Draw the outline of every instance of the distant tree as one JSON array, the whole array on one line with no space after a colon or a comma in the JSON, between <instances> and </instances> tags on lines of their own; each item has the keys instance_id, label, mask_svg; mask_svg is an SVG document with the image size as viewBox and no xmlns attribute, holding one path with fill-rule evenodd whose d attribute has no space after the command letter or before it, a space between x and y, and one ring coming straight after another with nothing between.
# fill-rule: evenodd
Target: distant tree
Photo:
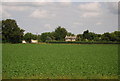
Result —
<instances>
[{"instance_id":1,"label":"distant tree","mask_svg":"<svg viewBox=\"0 0 120 81\"><path fill-rule=\"evenodd\" d=\"M117 37L114 33L110 33L110 35L109 40L112 41L117 41Z\"/></svg>"},{"instance_id":2,"label":"distant tree","mask_svg":"<svg viewBox=\"0 0 120 81\"><path fill-rule=\"evenodd\" d=\"M88 39L89 37L89 30L87 30L83 32L83 39Z\"/></svg>"},{"instance_id":3,"label":"distant tree","mask_svg":"<svg viewBox=\"0 0 120 81\"><path fill-rule=\"evenodd\" d=\"M67 34L67 30L66 29L61 27L60 25L59 27L55 29L55 40L59 40L63 41L65 37Z\"/></svg>"},{"instance_id":4,"label":"distant tree","mask_svg":"<svg viewBox=\"0 0 120 81\"><path fill-rule=\"evenodd\" d=\"M52 40L51 32L44 32L46 33L42 33L40 37L40 40L43 42L45 42L49 40Z\"/></svg>"},{"instance_id":5,"label":"distant tree","mask_svg":"<svg viewBox=\"0 0 120 81\"><path fill-rule=\"evenodd\" d=\"M2 21L0 21L0 33L2 33Z\"/></svg>"},{"instance_id":6,"label":"distant tree","mask_svg":"<svg viewBox=\"0 0 120 81\"><path fill-rule=\"evenodd\" d=\"M94 41L101 41L101 34L95 34Z\"/></svg>"},{"instance_id":7,"label":"distant tree","mask_svg":"<svg viewBox=\"0 0 120 81\"><path fill-rule=\"evenodd\" d=\"M40 40L41 35L38 35L38 38L37 38L39 42L41 42L41 38Z\"/></svg>"},{"instance_id":8,"label":"distant tree","mask_svg":"<svg viewBox=\"0 0 120 81\"><path fill-rule=\"evenodd\" d=\"M116 39L116 41L120 42L120 31L117 31L113 32Z\"/></svg>"},{"instance_id":9,"label":"distant tree","mask_svg":"<svg viewBox=\"0 0 120 81\"><path fill-rule=\"evenodd\" d=\"M33 38L33 34L31 33L26 33L24 36L24 40L29 43L31 43L31 39Z\"/></svg>"},{"instance_id":10,"label":"distant tree","mask_svg":"<svg viewBox=\"0 0 120 81\"><path fill-rule=\"evenodd\" d=\"M77 34L76 42L77 41L83 41L83 35L81 34Z\"/></svg>"},{"instance_id":11,"label":"distant tree","mask_svg":"<svg viewBox=\"0 0 120 81\"><path fill-rule=\"evenodd\" d=\"M0 44L2 41L2 21L0 21Z\"/></svg>"},{"instance_id":12,"label":"distant tree","mask_svg":"<svg viewBox=\"0 0 120 81\"><path fill-rule=\"evenodd\" d=\"M32 34L32 39L34 40L38 40L38 35Z\"/></svg>"},{"instance_id":13,"label":"distant tree","mask_svg":"<svg viewBox=\"0 0 120 81\"><path fill-rule=\"evenodd\" d=\"M97 36L95 33L91 32L89 32L89 36L88 40L92 40L93 41Z\"/></svg>"},{"instance_id":14,"label":"distant tree","mask_svg":"<svg viewBox=\"0 0 120 81\"><path fill-rule=\"evenodd\" d=\"M28 32L28 34L27 32L24 36L24 40L27 42L31 43L32 38L34 40L38 40L38 35L33 34Z\"/></svg>"},{"instance_id":15,"label":"distant tree","mask_svg":"<svg viewBox=\"0 0 120 81\"><path fill-rule=\"evenodd\" d=\"M70 32L67 32L67 36L76 36Z\"/></svg>"},{"instance_id":16,"label":"distant tree","mask_svg":"<svg viewBox=\"0 0 120 81\"><path fill-rule=\"evenodd\" d=\"M23 37L24 32L23 34L24 30L20 28L19 28L15 20L9 19L5 19L7 20L2 20L2 38L3 42L16 43L20 43L22 41Z\"/></svg>"},{"instance_id":17,"label":"distant tree","mask_svg":"<svg viewBox=\"0 0 120 81\"><path fill-rule=\"evenodd\" d=\"M103 34L102 33L101 40L106 41L110 41L110 34L111 33L107 32Z\"/></svg>"},{"instance_id":18,"label":"distant tree","mask_svg":"<svg viewBox=\"0 0 120 81\"><path fill-rule=\"evenodd\" d=\"M50 35L51 39L54 40L55 40L55 32L51 32Z\"/></svg>"}]
</instances>

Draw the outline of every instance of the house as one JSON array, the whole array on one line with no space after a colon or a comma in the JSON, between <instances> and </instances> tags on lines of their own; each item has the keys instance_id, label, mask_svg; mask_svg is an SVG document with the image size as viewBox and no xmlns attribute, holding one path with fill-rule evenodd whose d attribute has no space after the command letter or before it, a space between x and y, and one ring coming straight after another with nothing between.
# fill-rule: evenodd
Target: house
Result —
<instances>
[{"instance_id":1,"label":"house","mask_svg":"<svg viewBox=\"0 0 120 81\"><path fill-rule=\"evenodd\" d=\"M24 40L22 40L22 43L25 44L27 42Z\"/></svg>"},{"instance_id":2,"label":"house","mask_svg":"<svg viewBox=\"0 0 120 81\"><path fill-rule=\"evenodd\" d=\"M38 43L38 40L35 40L31 39L31 43Z\"/></svg>"},{"instance_id":3,"label":"house","mask_svg":"<svg viewBox=\"0 0 120 81\"><path fill-rule=\"evenodd\" d=\"M65 41L76 41L76 36L66 36L65 39Z\"/></svg>"}]
</instances>

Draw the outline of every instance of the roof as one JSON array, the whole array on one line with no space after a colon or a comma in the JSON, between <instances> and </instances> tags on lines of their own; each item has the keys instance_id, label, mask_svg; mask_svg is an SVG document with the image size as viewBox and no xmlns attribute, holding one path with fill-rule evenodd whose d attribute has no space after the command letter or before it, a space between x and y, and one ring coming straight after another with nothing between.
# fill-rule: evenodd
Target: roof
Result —
<instances>
[{"instance_id":1,"label":"roof","mask_svg":"<svg viewBox=\"0 0 120 81\"><path fill-rule=\"evenodd\" d=\"M76 36L67 36L64 38L69 38L69 39L73 38L76 39Z\"/></svg>"}]
</instances>

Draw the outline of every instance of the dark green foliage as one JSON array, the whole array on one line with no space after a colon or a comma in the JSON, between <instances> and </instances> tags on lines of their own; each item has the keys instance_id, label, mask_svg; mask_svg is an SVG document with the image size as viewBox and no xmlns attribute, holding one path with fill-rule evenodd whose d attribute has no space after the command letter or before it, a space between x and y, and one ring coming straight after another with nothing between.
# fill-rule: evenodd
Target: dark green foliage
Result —
<instances>
[{"instance_id":1,"label":"dark green foliage","mask_svg":"<svg viewBox=\"0 0 120 81\"><path fill-rule=\"evenodd\" d=\"M64 40L66 35L67 35L67 30L66 29L61 27L60 25L59 27L55 29L55 40L59 40L63 41Z\"/></svg>"},{"instance_id":2,"label":"dark green foliage","mask_svg":"<svg viewBox=\"0 0 120 81\"><path fill-rule=\"evenodd\" d=\"M0 43L2 43L2 21L0 21Z\"/></svg>"},{"instance_id":3,"label":"dark green foliage","mask_svg":"<svg viewBox=\"0 0 120 81\"><path fill-rule=\"evenodd\" d=\"M101 36L101 40L108 41L120 41L120 31L114 31L116 32L108 33L110 32L105 33Z\"/></svg>"},{"instance_id":4,"label":"dark green foliage","mask_svg":"<svg viewBox=\"0 0 120 81\"><path fill-rule=\"evenodd\" d=\"M23 38L23 36L24 32L23 34L24 30L19 28L15 20L9 19L5 19L7 20L2 20L2 38L3 42L14 43L20 43L21 42Z\"/></svg>"},{"instance_id":5,"label":"dark green foliage","mask_svg":"<svg viewBox=\"0 0 120 81\"><path fill-rule=\"evenodd\" d=\"M31 39L36 40L38 39L38 36L31 33L26 33L24 36L24 40L28 42L29 43L31 43Z\"/></svg>"},{"instance_id":6,"label":"dark green foliage","mask_svg":"<svg viewBox=\"0 0 120 81\"><path fill-rule=\"evenodd\" d=\"M70 32L67 32L67 36L76 36Z\"/></svg>"},{"instance_id":7,"label":"dark green foliage","mask_svg":"<svg viewBox=\"0 0 120 81\"><path fill-rule=\"evenodd\" d=\"M89 30L87 30L83 32L83 39L91 40L94 41L92 40L97 39L96 37L98 36L94 33L93 32L89 32Z\"/></svg>"},{"instance_id":8,"label":"dark green foliage","mask_svg":"<svg viewBox=\"0 0 120 81\"><path fill-rule=\"evenodd\" d=\"M38 38L38 42L41 42L41 38L40 40L41 35L38 35L37 40Z\"/></svg>"},{"instance_id":9,"label":"dark green foliage","mask_svg":"<svg viewBox=\"0 0 120 81\"><path fill-rule=\"evenodd\" d=\"M52 31L52 33L50 32L44 32L46 33L42 33L40 37L40 40L43 42L54 40L54 36Z\"/></svg>"},{"instance_id":10,"label":"dark green foliage","mask_svg":"<svg viewBox=\"0 0 120 81\"><path fill-rule=\"evenodd\" d=\"M106 33L105 33L101 36L101 40L108 41L110 41L110 33L108 32Z\"/></svg>"},{"instance_id":11,"label":"dark green foliage","mask_svg":"<svg viewBox=\"0 0 120 81\"><path fill-rule=\"evenodd\" d=\"M114 41L115 43L115 41L119 42L120 40L120 31L115 31L111 33L107 32L103 34L98 34L91 32L88 31L90 30L87 30L82 33L84 34L78 34L77 37L77 41L100 41L97 43L104 41L102 42L106 41L110 42L108 41Z\"/></svg>"},{"instance_id":12,"label":"dark green foliage","mask_svg":"<svg viewBox=\"0 0 120 81\"><path fill-rule=\"evenodd\" d=\"M120 42L114 41L115 42L111 41L49 41L46 43L59 44L120 44Z\"/></svg>"},{"instance_id":13,"label":"dark green foliage","mask_svg":"<svg viewBox=\"0 0 120 81\"><path fill-rule=\"evenodd\" d=\"M83 32L83 38L85 39L89 39L89 30L87 30Z\"/></svg>"},{"instance_id":14,"label":"dark green foliage","mask_svg":"<svg viewBox=\"0 0 120 81\"><path fill-rule=\"evenodd\" d=\"M24 39L25 41L30 43L32 38L32 33L27 33L24 35Z\"/></svg>"},{"instance_id":15,"label":"dark green foliage","mask_svg":"<svg viewBox=\"0 0 120 81\"><path fill-rule=\"evenodd\" d=\"M54 32L46 32L41 34L40 38L42 42L53 41L55 40L60 41L58 40L64 41L66 34L67 36L67 30L65 28L61 28L59 25L58 29L57 27ZM75 34L68 33L69 35L73 35Z\"/></svg>"},{"instance_id":16,"label":"dark green foliage","mask_svg":"<svg viewBox=\"0 0 120 81\"><path fill-rule=\"evenodd\" d=\"M114 34L114 40L116 41L120 41L120 31L116 31L112 33Z\"/></svg>"}]
</instances>

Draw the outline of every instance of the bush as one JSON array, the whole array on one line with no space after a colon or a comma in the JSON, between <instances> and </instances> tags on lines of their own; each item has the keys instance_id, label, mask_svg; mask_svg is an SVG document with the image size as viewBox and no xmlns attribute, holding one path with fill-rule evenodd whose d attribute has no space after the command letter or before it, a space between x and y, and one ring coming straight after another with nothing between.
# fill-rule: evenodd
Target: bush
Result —
<instances>
[{"instance_id":1,"label":"bush","mask_svg":"<svg viewBox=\"0 0 120 81\"><path fill-rule=\"evenodd\" d=\"M120 42L116 42L108 41L48 41L45 43L49 43L62 44L120 44Z\"/></svg>"}]
</instances>

